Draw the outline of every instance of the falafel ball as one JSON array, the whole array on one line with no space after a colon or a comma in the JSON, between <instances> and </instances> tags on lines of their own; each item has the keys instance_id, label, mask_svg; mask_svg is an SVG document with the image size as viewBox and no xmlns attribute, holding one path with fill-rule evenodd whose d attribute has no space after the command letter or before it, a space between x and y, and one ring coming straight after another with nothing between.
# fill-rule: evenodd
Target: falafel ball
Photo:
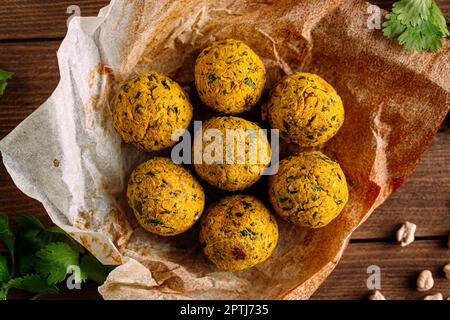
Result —
<instances>
[{"instance_id":1,"label":"falafel ball","mask_svg":"<svg viewBox=\"0 0 450 320\"><path fill-rule=\"evenodd\" d=\"M265 85L266 77L266 70L264 64L252 49L242 42L237 40L229 39L215 42L201 52L196 61L195 68L195 84L201 100L206 105L219 113L230 114L236 114L248 111L258 102L260 98Z\"/></svg>"},{"instance_id":2,"label":"falafel ball","mask_svg":"<svg viewBox=\"0 0 450 320\"><path fill-rule=\"evenodd\" d=\"M276 247L278 239L278 226L275 219L269 211L260 200L252 196L242 195L237 195L224 198L217 203L210 206L201 221L200 241L203 248L204 252L208 257L219 269L227 271L234 271L246 269L254 266L268 259Z\"/></svg>"},{"instance_id":3,"label":"falafel ball","mask_svg":"<svg viewBox=\"0 0 450 320\"><path fill-rule=\"evenodd\" d=\"M285 219L297 225L312 228L319 228L325 226L338 216L348 201L348 192L347 183L343 172L338 163L318 151L314 151L301 153L299 156L291 156L281 161L278 174L269 177L269 198L276 212Z\"/></svg>"},{"instance_id":4,"label":"falafel ball","mask_svg":"<svg viewBox=\"0 0 450 320\"><path fill-rule=\"evenodd\" d=\"M242 190L249 187L259 180L265 168L269 165L271 157L271 149L266 135L257 124L237 117L215 117L208 120L203 124L202 132L197 133L194 143L194 163L195 169L199 176L210 184L224 190L231 191L235 191ZM195 154L199 151L199 155Z\"/></svg>"},{"instance_id":5,"label":"falafel ball","mask_svg":"<svg viewBox=\"0 0 450 320\"><path fill-rule=\"evenodd\" d=\"M283 78L273 89L267 106L271 128L280 130L280 135L287 143L294 143L305 147L316 146L325 143L337 133L344 121L344 109L342 101L334 88L319 76L313 74L300 72Z\"/></svg>"},{"instance_id":6,"label":"falafel ball","mask_svg":"<svg viewBox=\"0 0 450 320\"><path fill-rule=\"evenodd\" d=\"M156 72L147 72L139 75L129 80L123 84L116 94L113 111L113 119L115 128L125 142L130 143L146 151L159 151L172 146L177 142L171 139L174 132L178 129L187 129L193 116L193 108L187 96L183 90L178 84L167 77Z\"/></svg>"},{"instance_id":7,"label":"falafel ball","mask_svg":"<svg viewBox=\"0 0 450 320\"><path fill-rule=\"evenodd\" d=\"M170 159L161 157L156 157L137 167L131 175L128 185L127 194L128 202L141 226L148 231L163 236L173 236L184 232L191 228L201 215L203 211L205 198L203 190L200 184L190 173L190 172L179 165L174 164Z\"/></svg>"}]
</instances>

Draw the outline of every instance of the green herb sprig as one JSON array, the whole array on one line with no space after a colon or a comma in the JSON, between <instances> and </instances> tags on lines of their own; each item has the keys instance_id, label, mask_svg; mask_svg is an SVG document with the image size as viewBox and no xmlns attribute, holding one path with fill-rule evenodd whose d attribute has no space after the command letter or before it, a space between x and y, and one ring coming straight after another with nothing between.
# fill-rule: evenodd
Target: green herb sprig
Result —
<instances>
[{"instance_id":1,"label":"green herb sprig","mask_svg":"<svg viewBox=\"0 0 450 320\"><path fill-rule=\"evenodd\" d=\"M7 81L13 77L14 73L10 72L0 69L0 95L4 95L3 94L7 86Z\"/></svg>"},{"instance_id":2,"label":"green herb sprig","mask_svg":"<svg viewBox=\"0 0 450 320\"><path fill-rule=\"evenodd\" d=\"M75 266L79 267L80 273L74 273L74 281L81 283L89 279L100 284L104 282L108 274L115 267L102 265L98 260L64 232L63 230L56 226L47 228L35 217L26 215L16 217L16 222L18 229L15 235L10 228L7 214L0 212L0 239L9 251L10 255L10 262L6 255L0 255L0 300L7 300L9 290L13 288L26 291L34 294L33 300L44 294L54 294L58 293L57 285L66 279L68 268Z\"/></svg>"},{"instance_id":3,"label":"green herb sprig","mask_svg":"<svg viewBox=\"0 0 450 320\"><path fill-rule=\"evenodd\" d=\"M437 52L442 45L442 38L450 36L446 23L446 19L436 4L433 0L401 0L394 3L392 10L386 17L386 21L383 24L383 32L386 37L391 38L398 38L398 42L405 47L407 51L415 50L420 51L427 50L433 52Z\"/></svg>"}]
</instances>

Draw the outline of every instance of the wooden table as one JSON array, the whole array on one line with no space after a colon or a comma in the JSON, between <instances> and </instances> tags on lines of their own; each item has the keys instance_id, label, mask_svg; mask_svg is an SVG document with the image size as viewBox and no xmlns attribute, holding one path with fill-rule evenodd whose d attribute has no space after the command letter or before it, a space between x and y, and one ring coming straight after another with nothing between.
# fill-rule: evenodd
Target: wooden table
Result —
<instances>
[{"instance_id":1,"label":"wooden table","mask_svg":"<svg viewBox=\"0 0 450 320\"><path fill-rule=\"evenodd\" d=\"M432 293L441 292L445 297L450 296L450 281L446 280L441 268L450 261L450 251L447 246L450 229L450 122L447 118L414 173L400 189L395 193L355 232L343 258L337 268L314 295L312 299L367 299L370 293L366 286L368 265L377 265L381 268L382 278L381 283L382 291L388 299L420 299L425 295L414 290L416 277L421 270L428 269L434 273L436 283ZM10 83L4 96L0 97L0 139L4 137L49 97L59 80L56 52L66 32L66 20L70 16L66 11L69 5L77 3L83 16L96 15L99 9L108 3L108 0L3 0L0 9L0 67L15 72L15 76ZM20 214L32 214L51 224L41 204L21 193L15 186L2 164L0 168L0 211L9 213L11 219ZM405 221L413 222L418 225L416 241L406 248L401 248L395 240L395 231ZM63 289L60 295L46 298L69 299L73 298L96 299L100 298L95 285L89 282L80 290L69 291ZM450 17L450 0L437 1L445 14ZM388 9L392 1L372 1Z\"/></svg>"}]
</instances>

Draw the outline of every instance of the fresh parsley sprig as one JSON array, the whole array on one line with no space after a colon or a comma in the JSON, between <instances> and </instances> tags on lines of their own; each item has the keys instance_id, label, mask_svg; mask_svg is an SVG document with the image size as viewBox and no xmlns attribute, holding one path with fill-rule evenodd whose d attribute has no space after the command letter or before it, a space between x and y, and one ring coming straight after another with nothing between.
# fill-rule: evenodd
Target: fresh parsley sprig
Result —
<instances>
[{"instance_id":1,"label":"fresh parsley sprig","mask_svg":"<svg viewBox=\"0 0 450 320\"><path fill-rule=\"evenodd\" d=\"M437 52L442 45L442 38L449 36L450 34L447 28L446 19L436 4L433 0L401 0L394 3L391 12L385 16L386 20L383 24L383 32L386 37L391 38L398 38L399 43L405 47L409 51L414 49L418 51L427 50L433 52Z\"/></svg>"},{"instance_id":2,"label":"fresh parsley sprig","mask_svg":"<svg viewBox=\"0 0 450 320\"><path fill-rule=\"evenodd\" d=\"M6 300L9 290L13 288L36 294L32 298L36 298L43 294L52 293L58 293L57 284L65 280L68 268L72 266L79 266L80 272L74 274L76 282L81 283L89 279L101 284L105 281L106 277L113 267L103 265L80 245L58 227L46 228L39 220L32 216L25 215L16 217L16 223L19 231L14 235L9 225L7 213L0 213L0 239L10 252L10 263L5 255L0 255L0 300Z\"/></svg>"}]
</instances>

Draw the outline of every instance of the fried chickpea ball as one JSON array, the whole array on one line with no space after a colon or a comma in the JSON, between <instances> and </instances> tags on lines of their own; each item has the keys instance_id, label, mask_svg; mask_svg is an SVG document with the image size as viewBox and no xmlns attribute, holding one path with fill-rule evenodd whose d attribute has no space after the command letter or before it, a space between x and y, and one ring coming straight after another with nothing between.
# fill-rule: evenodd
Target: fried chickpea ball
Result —
<instances>
[{"instance_id":1,"label":"fried chickpea ball","mask_svg":"<svg viewBox=\"0 0 450 320\"><path fill-rule=\"evenodd\" d=\"M173 146L176 142L171 139L174 132L178 129L187 129L193 116L193 108L187 96L181 87L175 82L163 75L153 72L147 72L139 75L126 82L118 91L115 98L113 112L114 127L121 136L123 140L149 152L162 150Z\"/></svg>"},{"instance_id":2,"label":"fried chickpea ball","mask_svg":"<svg viewBox=\"0 0 450 320\"><path fill-rule=\"evenodd\" d=\"M312 228L319 228L325 226L338 216L348 201L348 190L345 176L338 164L320 152L315 151L302 153L298 156L289 157L281 161L279 171L276 175L269 177L269 198L276 212L285 219L297 225Z\"/></svg>"},{"instance_id":3,"label":"fried chickpea ball","mask_svg":"<svg viewBox=\"0 0 450 320\"><path fill-rule=\"evenodd\" d=\"M224 198L217 203L210 206L205 215L201 220L200 242L206 255L219 269L227 271L235 271L250 268L268 259L276 247L278 239L278 227L274 218L264 204L253 196L239 195Z\"/></svg>"},{"instance_id":4,"label":"fried chickpea ball","mask_svg":"<svg viewBox=\"0 0 450 320\"><path fill-rule=\"evenodd\" d=\"M208 120L203 124L202 132L197 133L194 143L194 163L195 169L199 176L210 184L224 190L231 191L235 191L242 190L249 187L259 180L265 168L269 165L271 157L271 149L266 135L258 125L252 122L236 117L216 117ZM200 156L195 154L200 150Z\"/></svg>"},{"instance_id":5,"label":"fried chickpea ball","mask_svg":"<svg viewBox=\"0 0 450 320\"><path fill-rule=\"evenodd\" d=\"M168 158L156 157L138 166L133 172L128 183L127 196L128 202L141 226L148 231L161 236L173 236L184 232L191 228L201 215L203 211L205 198L202 187L189 171L180 166L175 164Z\"/></svg>"},{"instance_id":6,"label":"fried chickpea ball","mask_svg":"<svg viewBox=\"0 0 450 320\"><path fill-rule=\"evenodd\" d=\"M195 68L195 84L200 97L204 104L216 111L220 113L229 114L236 114L248 111L258 102L260 98L265 85L266 77L266 70L264 65L260 58L246 44L237 40L230 39L216 42L201 52L196 61Z\"/></svg>"},{"instance_id":7,"label":"fried chickpea ball","mask_svg":"<svg viewBox=\"0 0 450 320\"><path fill-rule=\"evenodd\" d=\"M269 116L270 123L272 128L280 130L280 135L286 142L295 144L306 147L311 146L316 146L325 143L337 133L344 121L344 107L341 99L333 87L320 77L313 74L300 72L286 77L279 82L272 91L267 107Z\"/></svg>"}]
</instances>

